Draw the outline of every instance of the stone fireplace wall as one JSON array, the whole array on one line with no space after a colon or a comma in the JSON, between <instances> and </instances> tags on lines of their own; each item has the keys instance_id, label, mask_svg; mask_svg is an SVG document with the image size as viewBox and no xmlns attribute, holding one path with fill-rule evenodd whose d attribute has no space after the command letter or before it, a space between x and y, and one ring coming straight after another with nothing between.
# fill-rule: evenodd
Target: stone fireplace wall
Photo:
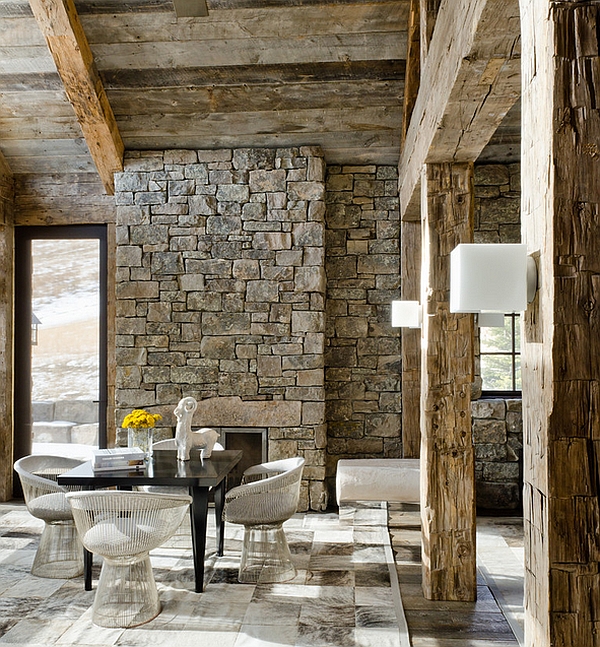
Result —
<instances>
[{"instance_id":1,"label":"stone fireplace wall","mask_svg":"<svg viewBox=\"0 0 600 647\"><path fill-rule=\"evenodd\" d=\"M325 166L321 151L313 146L290 149L243 149L208 151L179 150L127 153L124 172L116 175L117 225L117 366L116 407L117 427L131 408L144 408L163 415L158 432L170 436L176 423L172 412L181 397L193 396L201 403L193 423L203 426L246 426L267 427L269 460L300 454L306 458L301 508L324 509L328 502L324 485L326 444L324 378L325 314Z\"/></svg>"},{"instance_id":2,"label":"stone fireplace wall","mask_svg":"<svg viewBox=\"0 0 600 647\"><path fill-rule=\"evenodd\" d=\"M399 210L397 192L397 167L366 165L362 166L329 166L327 170L326 253L327 284L326 387L326 416L328 427L327 470L329 488L332 494L337 461L341 458L402 457L401 412L400 329L391 327L391 301L400 297Z\"/></svg>"}]
</instances>

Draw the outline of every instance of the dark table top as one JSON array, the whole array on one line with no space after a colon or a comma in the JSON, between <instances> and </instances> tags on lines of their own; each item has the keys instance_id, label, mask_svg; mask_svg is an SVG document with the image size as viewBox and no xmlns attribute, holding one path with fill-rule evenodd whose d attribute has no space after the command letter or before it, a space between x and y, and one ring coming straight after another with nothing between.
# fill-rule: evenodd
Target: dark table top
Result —
<instances>
[{"instance_id":1,"label":"dark table top","mask_svg":"<svg viewBox=\"0 0 600 647\"><path fill-rule=\"evenodd\" d=\"M199 450L192 450L190 461L178 461L176 455L176 449L155 451L146 466L139 470L127 471L123 470L94 472L90 461L58 476L58 483L62 485L97 486L117 485L122 486L148 485L189 486L211 487L219 484L242 458L242 450L233 450L213 451L210 458L201 460L199 456Z\"/></svg>"}]
</instances>

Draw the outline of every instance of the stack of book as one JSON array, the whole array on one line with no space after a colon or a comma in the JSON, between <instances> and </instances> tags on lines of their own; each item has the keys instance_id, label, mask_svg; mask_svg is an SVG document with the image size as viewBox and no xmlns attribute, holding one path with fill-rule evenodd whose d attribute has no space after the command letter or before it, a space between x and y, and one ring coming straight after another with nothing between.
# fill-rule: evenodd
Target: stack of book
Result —
<instances>
[{"instance_id":1,"label":"stack of book","mask_svg":"<svg viewBox=\"0 0 600 647\"><path fill-rule=\"evenodd\" d=\"M92 467L94 471L108 471L123 470L130 471L143 469L146 455L144 451L136 447L101 449L93 450Z\"/></svg>"}]
</instances>

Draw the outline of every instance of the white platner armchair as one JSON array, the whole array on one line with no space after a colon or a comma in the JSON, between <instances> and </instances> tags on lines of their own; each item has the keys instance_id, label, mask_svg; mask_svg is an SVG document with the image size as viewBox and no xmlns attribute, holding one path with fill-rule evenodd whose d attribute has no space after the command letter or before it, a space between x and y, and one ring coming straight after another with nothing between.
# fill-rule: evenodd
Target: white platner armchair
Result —
<instances>
[{"instance_id":1,"label":"white platner armchair","mask_svg":"<svg viewBox=\"0 0 600 647\"><path fill-rule=\"evenodd\" d=\"M265 583L287 581L297 574L282 525L295 513L298 505L303 467L305 462L303 458L298 457L264 463L250 467L245 471L242 484L226 492L223 516L226 521L244 525L245 529L238 578L239 582Z\"/></svg>"},{"instance_id":2,"label":"white platner armchair","mask_svg":"<svg viewBox=\"0 0 600 647\"><path fill-rule=\"evenodd\" d=\"M39 455L30 455L15 461L14 468L20 479L27 509L35 517L43 520L45 524L31 570L32 575L49 578L71 578L83 574L83 549L75 527L71 510L66 498L68 488L60 486L56 481L57 476L79 465L84 461L66 457Z\"/></svg>"},{"instance_id":3,"label":"white platner armchair","mask_svg":"<svg viewBox=\"0 0 600 647\"><path fill-rule=\"evenodd\" d=\"M100 554L104 559L92 611L93 623L105 627L134 627L150 621L160 613L161 607L149 557L149 551L160 546L175 533L188 509L192 497L185 495L173 495L118 491L90 491L67 494L67 498L72 507L74 519L83 544L90 552Z\"/></svg>"}]
</instances>

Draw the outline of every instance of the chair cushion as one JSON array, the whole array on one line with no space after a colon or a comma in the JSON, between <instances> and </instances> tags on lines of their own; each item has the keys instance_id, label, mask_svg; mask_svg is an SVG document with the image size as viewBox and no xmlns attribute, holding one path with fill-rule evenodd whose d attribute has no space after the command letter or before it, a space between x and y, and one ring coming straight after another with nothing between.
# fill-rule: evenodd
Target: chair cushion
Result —
<instances>
[{"instance_id":1,"label":"chair cushion","mask_svg":"<svg viewBox=\"0 0 600 647\"><path fill-rule=\"evenodd\" d=\"M47 522L62 521L67 521L73 519L71 508L65 496L64 492L55 492L37 497L31 500L27 504L27 509L32 515Z\"/></svg>"},{"instance_id":2,"label":"chair cushion","mask_svg":"<svg viewBox=\"0 0 600 647\"><path fill-rule=\"evenodd\" d=\"M81 541L87 549L106 557L117 557L140 554L148 551L158 546L163 538L162 533L156 526L143 524L134 519L123 517L99 522L85 533Z\"/></svg>"}]
</instances>

